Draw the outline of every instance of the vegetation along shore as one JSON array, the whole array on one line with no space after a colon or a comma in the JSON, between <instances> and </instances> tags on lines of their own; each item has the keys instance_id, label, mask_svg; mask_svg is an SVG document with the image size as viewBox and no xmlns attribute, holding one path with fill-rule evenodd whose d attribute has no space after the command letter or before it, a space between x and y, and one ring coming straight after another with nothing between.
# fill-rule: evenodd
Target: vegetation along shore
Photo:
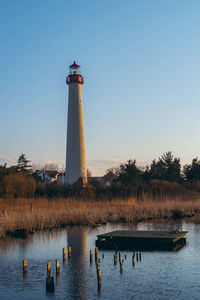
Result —
<instances>
[{"instance_id":1,"label":"vegetation along shore","mask_svg":"<svg viewBox=\"0 0 200 300\"><path fill-rule=\"evenodd\" d=\"M67 186L62 184L57 181L47 181L37 173L23 153L19 158L17 164L9 167L5 164L0 166L0 237L4 237L7 235L22 237L26 237L28 233L38 230L50 230L53 228L64 227L68 225L76 225L97 226L109 222L136 222L154 219L170 219L188 217L200 214L200 161L195 157L190 164L181 166L180 159L173 156L172 152L167 152L159 158L155 160L148 166L142 168L137 165L135 160L129 160L125 163L115 167L109 168L99 182L96 177L88 176L88 184L82 187L79 183L72 186Z\"/></svg>"},{"instance_id":2,"label":"vegetation along shore","mask_svg":"<svg viewBox=\"0 0 200 300\"><path fill-rule=\"evenodd\" d=\"M19 199L0 199L0 237L2 238L8 235L19 237L26 237L28 233L32 233L39 230L50 230L54 228L64 227L70 225L98 226L99 224L123 222L137 222L156 219L174 219L186 217L191 217L200 213L200 199L182 200L184 199L162 199L162 201L139 201L133 198L129 198L126 200L117 199L109 201L108 200L94 201L86 201L79 199L68 199L64 198L48 199L41 198L39 199Z\"/></svg>"}]
</instances>

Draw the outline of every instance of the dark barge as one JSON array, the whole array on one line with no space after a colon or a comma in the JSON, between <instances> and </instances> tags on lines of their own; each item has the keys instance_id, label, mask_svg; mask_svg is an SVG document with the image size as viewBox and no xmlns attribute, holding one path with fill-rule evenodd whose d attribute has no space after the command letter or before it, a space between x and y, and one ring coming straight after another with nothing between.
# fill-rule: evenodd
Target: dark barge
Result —
<instances>
[{"instance_id":1,"label":"dark barge","mask_svg":"<svg viewBox=\"0 0 200 300\"><path fill-rule=\"evenodd\" d=\"M97 235L96 245L99 249L116 250L177 250L183 246L186 242L186 238L187 231L153 231L131 230L119 230L99 235Z\"/></svg>"}]
</instances>

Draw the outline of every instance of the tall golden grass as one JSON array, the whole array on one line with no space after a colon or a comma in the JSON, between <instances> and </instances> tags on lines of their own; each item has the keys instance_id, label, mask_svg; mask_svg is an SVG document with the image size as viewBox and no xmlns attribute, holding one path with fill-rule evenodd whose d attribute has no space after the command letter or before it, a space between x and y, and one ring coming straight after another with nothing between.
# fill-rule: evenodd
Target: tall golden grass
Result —
<instances>
[{"instance_id":1,"label":"tall golden grass","mask_svg":"<svg viewBox=\"0 0 200 300\"><path fill-rule=\"evenodd\" d=\"M69 225L79 225L96 226L103 223L110 222L136 222L154 219L169 219L186 217L190 217L200 213L200 199L192 199L188 200L176 199L168 199L157 201L136 201L136 199L132 198L122 201L123 200L85 201L78 199L67 199L63 198L53 199L0 199L0 237L4 237L9 232L11 233L19 229L24 229L28 232L32 232L38 230L50 229L58 227L63 227Z\"/></svg>"}]
</instances>

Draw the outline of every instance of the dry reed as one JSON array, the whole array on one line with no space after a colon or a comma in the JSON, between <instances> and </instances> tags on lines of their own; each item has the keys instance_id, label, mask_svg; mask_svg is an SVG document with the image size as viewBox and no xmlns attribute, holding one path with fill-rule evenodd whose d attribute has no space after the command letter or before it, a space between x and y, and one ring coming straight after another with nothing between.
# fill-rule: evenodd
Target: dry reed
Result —
<instances>
[{"instance_id":1,"label":"dry reed","mask_svg":"<svg viewBox=\"0 0 200 300\"><path fill-rule=\"evenodd\" d=\"M120 222L136 222L154 219L169 219L186 217L190 217L200 213L200 199L186 200L177 199L173 200L167 199L160 201L136 201L135 199L131 198L124 201L120 200L105 201L85 201L78 199L68 199L60 198L58 199L14 199L10 200L6 199L0 199L0 237L4 237L7 234L11 234L18 230L23 229L27 232L33 232L37 230L51 229L58 227L63 227L69 225L78 225L97 226L97 224Z\"/></svg>"}]
</instances>

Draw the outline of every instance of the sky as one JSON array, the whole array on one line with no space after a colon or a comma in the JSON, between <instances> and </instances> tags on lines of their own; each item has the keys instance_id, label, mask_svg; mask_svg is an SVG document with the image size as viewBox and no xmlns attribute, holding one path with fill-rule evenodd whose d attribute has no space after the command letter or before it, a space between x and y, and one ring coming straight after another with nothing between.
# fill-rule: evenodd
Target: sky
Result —
<instances>
[{"instance_id":1,"label":"sky","mask_svg":"<svg viewBox=\"0 0 200 300\"><path fill-rule=\"evenodd\" d=\"M200 0L123 0L103 0L99 1L87 0L82 1L54 0L0 0L0 164L6 162L10 165L14 164L21 153L25 153L32 163L56 163L61 167L65 167L66 145L68 87L64 81L74 60L80 65L85 82L82 88L84 122L87 166L94 176L103 175L106 169L132 159L136 159L138 165L144 166L167 151L172 151L176 157L180 157L182 164L189 163L195 156L200 158Z\"/></svg>"}]
</instances>

